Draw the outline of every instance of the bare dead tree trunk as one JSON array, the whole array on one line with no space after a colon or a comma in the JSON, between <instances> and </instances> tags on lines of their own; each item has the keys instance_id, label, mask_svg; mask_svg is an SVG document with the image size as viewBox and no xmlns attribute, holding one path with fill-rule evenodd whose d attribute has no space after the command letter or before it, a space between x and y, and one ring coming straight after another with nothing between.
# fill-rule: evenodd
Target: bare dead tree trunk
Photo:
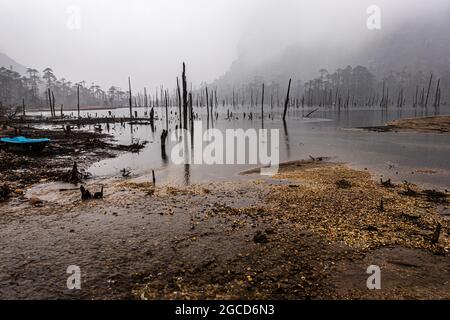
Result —
<instances>
[{"instance_id":1,"label":"bare dead tree trunk","mask_svg":"<svg viewBox=\"0 0 450 320\"><path fill-rule=\"evenodd\" d=\"M51 89L47 88L47 94L49 105L51 116L52 117L53 117L52 106L52 102L50 90Z\"/></svg>"},{"instance_id":2,"label":"bare dead tree trunk","mask_svg":"<svg viewBox=\"0 0 450 320\"><path fill-rule=\"evenodd\" d=\"M419 87L417 84L416 88L415 95L414 105L413 103L414 108L416 108L418 103L418 93Z\"/></svg>"},{"instance_id":3,"label":"bare dead tree trunk","mask_svg":"<svg viewBox=\"0 0 450 320\"><path fill-rule=\"evenodd\" d=\"M432 72L430 76L429 84L427 92L425 104L425 108L427 108L428 104L429 96L432 82L433 76Z\"/></svg>"},{"instance_id":4,"label":"bare dead tree trunk","mask_svg":"<svg viewBox=\"0 0 450 320\"><path fill-rule=\"evenodd\" d=\"M79 89L79 85L77 85L77 104L78 120L80 117L80 98Z\"/></svg>"},{"instance_id":5,"label":"bare dead tree trunk","mask_svg":"<svg viewBox=\"0 0 450 320\"><path fill-rule=\"evenodd\" d=\"M206 100L207 116L207 120L209 124L210 111L209 113L209 104L208 93L208 89L207 87L205 88L206 94Z\"/></svg>"},{"instance_id":6,"label":"bare dead tree trunk","mask_svg":"<svg viewBox=\"0 0 450 320\"><path fill-rule=\"evenodd\" d=\"M56 117L55 100L54 93L55 92L51 91L52 99L52 105L53 117Z\"/></svg>"},{"instance_id":7,"label":"bare dead tree trunk","mask_svg":"<svg viewBox=\"0 0 450 320\"><path fill-rule=\"evenodd\" d=\"M190 115L189 116L190 122L190 126L192 133L193 131L193 101L192 94L190 91L189 96L189 111Z\"/></svg>"},{"instance_id":8,"label":"bare dead tree trunk","mask_svg":"<svg viewBox=\"0 0 450 320\"><path fill-rule=\"evenodd\" d=\"M380 107L384 107L385 97L385 81L383 81L382 94L382 98L380 103Z\"/></svg>"},{"instance_id":9,"label":"bare dead tree trunk","mask_svg":"<svg viewBox=\"0 0 450 320\"><path fill-rule=\"evenodd\" d=\"M178 100L179 120L179 127L182 128L182 110L181 93L180 91L179 80L177 76L177 96Z\"/></svg>"},{"instance_id":10,"label":"bare dead tree trunk","mask_svg":"<svg viewBox=\"0 0 450 320\"><path fill-rule=\"evenodd\" d=\"M167 94L168 93L164 92L165 105L166 121L166 129L168 133L169 127L169 122L168 109L168 105Z\"/></svg>"},{"instance_id":11,"label":"bare dead tree trunk","mask_svg":"<svg viewBox=\"0 0 450 320\"><path fill-rule=\"evenodd\" d=\"M183 124L184 128L187 128L187 111L188 107L187 96L187 86L186 79L185 64L183 61L182 85L183 95Z\"/></svg>"},{"instance_id":12,"label":"bare dead tree trunk","mask_svg":"<svg viewBox=\"0 0 450 320\"><path fill-rule=\"evenodd\" d=\"M436 90L435 97L434 107L436 107L434 108L438 107L439 92L440 90L440 79L438 79Z\"/></svg>"},{"instance_id":13,"label":"bare dead tree trunk","mask_svg":"<svg viewBox=\"0 0 450 320\"><path fill-rule=\"evenodd\" d=\"M144 88L144 105L147 109L148 107L148 102L147 91L145 87Z\"/></svg>"},{"instance_id":14,"label":"bare dead tree trunk","mask_svg":"<svg viewBox=\"0 0 450 320\"><path fill-rule=\"evenodd\" d=\"M263 82L262 87L262 98L261 107L261 111L262 123L264 120L264 100L265 86Z\"/></svg>"},{"instance_id":15,"label":"bare dead tree trunk","mask_svg":"<svg viewBox=\"0 0 450 320\"><path fill-rule=\"evenodd\" d=\"M283 120L284 122L286 117L287 111L289 100L290 91L291 83L291 78L289 81L288 87L287 94L285 102L283 117Z\"/></svg>"},{"instance_id":16,"label":"bare dead tree trunk","mask_svg":"<svg viewBox=\"0 0 450 320\"><path fill-rule=\"evenodd\" d=\"M129 87L129 103L130 119L134 118L133 117L132 110L132 97L131 86L131 82L130 77L128 77Z\"/></svg>"}]
</instances>

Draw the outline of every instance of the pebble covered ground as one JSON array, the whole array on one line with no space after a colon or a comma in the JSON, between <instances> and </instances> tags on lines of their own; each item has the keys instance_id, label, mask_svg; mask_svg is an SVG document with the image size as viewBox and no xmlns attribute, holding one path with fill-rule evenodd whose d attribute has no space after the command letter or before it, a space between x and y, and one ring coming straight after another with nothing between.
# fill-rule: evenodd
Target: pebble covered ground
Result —
<instances>
[{"instance_id":1,"label":"pebble covered ground","mask_svg":"<svg viewBox=\"0 0 450 320\"><path fill-rule=\"evenodd\" d=\"M0 276L0 298L98 299L357 299L450 298L449 222L437 213L439 208L448 206L448 194L427 192L411 185L393 185L372 180L369 173L352 170L343 165L314 161L309 163L301 162L283 166L279 175L268 179L255 175L239 181L203 184L184 187L154 185L127 179L106 184L103 200L81 201L79 192L70 190L49 201L30 201L25 197L0 205L0 258L2 265ZM366 269L371 263L382 267L383 290L368 290ZM66 286L68 265L79 265L82 275L82 290L69 291ZM433 243L433 236L438 223L442 226L438 241ZM87 188L95 191L100 187L94 183Z\"/></svg>"}]
</instances>

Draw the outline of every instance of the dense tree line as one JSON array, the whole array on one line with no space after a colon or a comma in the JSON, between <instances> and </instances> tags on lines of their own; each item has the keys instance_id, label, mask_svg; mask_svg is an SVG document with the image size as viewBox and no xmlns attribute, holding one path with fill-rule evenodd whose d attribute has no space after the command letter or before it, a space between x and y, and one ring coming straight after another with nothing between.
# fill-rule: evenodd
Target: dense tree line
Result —
<instances>
[{"instance_id":1,"label":"dense tree line","mask_svg":"<svg viewBox=\"0 0 450 320\"><path fill-rule=\"evenodd\" d=\"M353 106L419 106L427 104L427 106L441 105L447 103L450 99L450 71L442 70L439 75L421 71L413 73L405 69L398 72L392 71L379 79L365 67L359 65L355 67L349 66L345 68L340 68L331 73L325 69L319 69L317 77L306 81L297 80L292 83L290 105L325 106L340 106L344 107ZM244 104L257 105L261 101L262 85L265 82L265 104L280 106L284 97L287 83L280 83L272 81L266 81L261 77L255 77L249 83L236 88L230 85L217 89L224 96L223 100L224 104L240 105Z\"/></svg>"},{"instance_id":2,"label":"dense tree line","mask_svg":"<svg viewBox=\"0 0 450 320\"><path fill-rule=\"evenodd\" d=\"M307 81L295 80L291 86L290 104L300 106L339 106L346 107L359 105L364 106L431 106L444 104L450 100L450 71L443 70L440 74L421 72L412 73L405 70L390 73L378 80L366 67L360 65L355 67L349 66L331 73L324 69L320 69L316 78ZM129 105L129 91L112 85L107 91L92 82L89 86L85 81L73 83L63 78L58 79L51 68L46 68L40 72L36 69L28 68L24 76L13 70L2 67L0 71L0 105L5 106L19 107L24 103L28 110L35 108L48 108L50 99L54 97L56 110L62 105L75 108L79 89L80 106L108 106L113 107ZM220 87L215 84L201 84L200 89L194 93L193 104L199 106L206 106L206 86L210 89L209 105L259 105L262 99L262 84L265 84L265 103L273 107L283 103L287 83L280 83L273 81L266 81L261 77L255 77L252 81L239 87L228 86ZM134 106L148 106L177 105L179 100L175 89L172 93L161 87L151 99L144 88L144 94L138 93L131 98Z\"/></svg>"},{"instance_id":3,"label":"dense tree line","mask_svg":"<svg viewBox=\"0 0 450 320\"><path fill-rule=\"evenodd\" d=\"M63 78L58 79L51 68L46 68L40 72L36 69L28 68L24 76L11 69L0 67L0 101L1 105L10 107L26 105L27 109L40 108L46 108L49 104L49 99L48 94L49 90L55 98L55 102L58 108L61 104L68 107L73 107L77 105L77 94L79 89L80 104L90 106L118 106L127 105L128 91L125 91L118 87L112 86L107 90L103 90L100 86L93 83L89 85L84 81L74 83Z\"/></svg>"}]
</instances>

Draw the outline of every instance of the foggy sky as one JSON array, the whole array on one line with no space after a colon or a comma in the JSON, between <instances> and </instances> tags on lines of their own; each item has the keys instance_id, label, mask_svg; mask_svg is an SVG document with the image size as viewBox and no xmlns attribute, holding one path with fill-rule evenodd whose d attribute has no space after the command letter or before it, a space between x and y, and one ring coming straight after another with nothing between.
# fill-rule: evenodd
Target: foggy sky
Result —
<instances>
[{"instance_id":1,"label":"foggy sky","mask_svg":"<svg viewBox=\"0 0 450 320\"><path fill-rule=\"evenodd\" d=\"M443 6L449 7L449 0L371 0L160 0L0 0L0 50L27 67L35 67L41 71L46 67L52 67L58 78L64 77L75 82L83 80L100 84L107 89L111 84L126 88L127 77L132 76L133 86L139 89L146 87L151 90L160 85L174 87L183 60L187 63L189 81L196 85L214 80L227 71L233 61L239 57L249 64L258 64L279 54L289 46L300 43L303 47L314 46L326 42L339 44L343 50L355 50L371 36L366 26L367 15L366 10L369 5L379 5L382 11L382 30L374 32L389 33L407 20L431 18L440 12ZM66 9L75 5L81 9L81 30L70 30L67 26L69 15Z\"/></svg>"}]
</instances>

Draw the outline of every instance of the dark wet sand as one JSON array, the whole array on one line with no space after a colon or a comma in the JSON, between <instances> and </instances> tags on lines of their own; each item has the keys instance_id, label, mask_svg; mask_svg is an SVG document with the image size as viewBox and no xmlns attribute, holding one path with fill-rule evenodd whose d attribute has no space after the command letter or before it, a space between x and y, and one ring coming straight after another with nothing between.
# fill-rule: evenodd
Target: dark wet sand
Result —
<instances>
[{"instance_id":1,"label":"dark wet sand","mask_svg":"<svg viewBox=\"0 0 450 320\"><path fill-rule=\"evenodd\" d=\"M134 145L120 145L114 142L112 135L107 134L100 132L92 132L74 127L69 132L65 132L62 127L55 129L41 129L25 126L16 130L12 127L8 127L0 129L0 136L13 136L20 135L30 138L49 138L52 142L39 153L19 152L10 152L5 144L0 144L0 186L5 185L10 189L13 194L22 194L25 189L37 183L43 183L51 181L66 181L70 175L69 173L76 161L79 170L86 175L85 170L94 163L103 159L116 157L120 152L127 151L134 152L133 148L141 148L144 146Z\"/></svg>"},{"instance_id":2,"label":"dark wet sand","mask_svg":"<svg viewBox=\"0 0 450 320\"><path fill-rule=\"evenodd\" d=\"M403 187L386 188L373 181L367 173L351 170L341 165L298 166L293 163L283 168L280 176L263 180L257 175L246 181L178 187L159 186L155 188L149 183L113 182L105 188L105 199L82 202L77 191L65 192L55 200L34 206L25 199L2 205L0 219L0 299L185 299L241 298L246 299L357 299L450 298L449 223L437 214L436 204L419 197L409 197L399 194ZM366 269L371 263L382 267L382 290L372 292L366 288ZM70 292L66 287L68 265L79 265L82 273L82 289ZM430 239L437 221L443 224L443 230L438 244L431 244ZM377 206L381 195L385 200L385 212L379 212Z\"/></svg>"}]
</instances>

